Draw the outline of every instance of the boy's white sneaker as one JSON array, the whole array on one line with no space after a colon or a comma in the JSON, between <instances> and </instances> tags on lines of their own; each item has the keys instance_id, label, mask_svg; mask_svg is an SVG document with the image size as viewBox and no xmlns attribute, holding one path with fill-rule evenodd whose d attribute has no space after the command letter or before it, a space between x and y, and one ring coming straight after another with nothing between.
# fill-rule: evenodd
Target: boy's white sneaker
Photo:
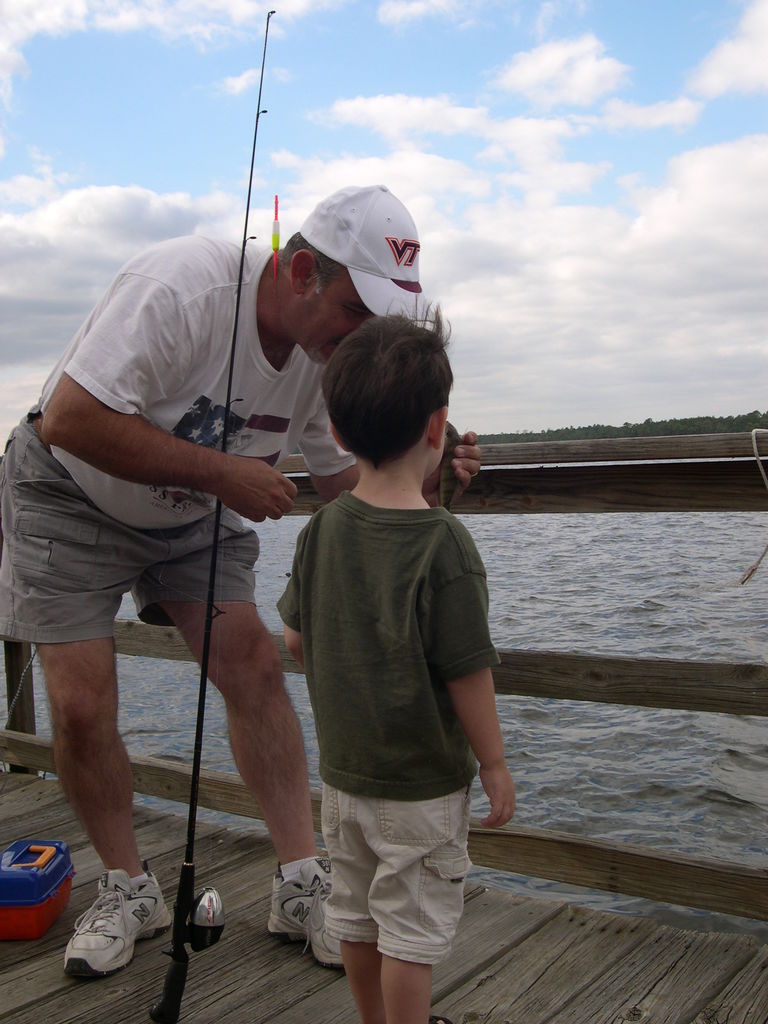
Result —
<instances>
[{"instance_id":1,"label":"boy's white sneaker","mask_svg":"<svg viewBox=\"0 0 768 1024\"><path fill-rule=\"evenodd\" d=\"M147 871L148 879L135 890L131 888L129 876L123 869L104 871L99 881L97 898L89 910L76 920L74 937L68 943L65 955L65 974L80 976L102 976L111 974L128 964L133 957L135 941L153 937L166 930L171 925L171 916L166 908L160 888L154 875Z\"/></svg>"}]
</instances>

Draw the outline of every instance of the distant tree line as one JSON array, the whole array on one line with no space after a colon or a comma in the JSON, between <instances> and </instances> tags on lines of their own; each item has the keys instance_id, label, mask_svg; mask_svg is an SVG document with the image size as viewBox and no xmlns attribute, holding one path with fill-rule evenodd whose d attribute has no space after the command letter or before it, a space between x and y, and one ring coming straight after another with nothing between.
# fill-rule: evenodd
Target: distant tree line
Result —
<instances>
[{"instance_id":1,"label":"distant tree line","mask_svg":"<svg viewBox=\"0 0 768 1024\"><path fill-rule=\"evenodd\" d=\"M594 424L589 426L556 428L537 432L529 431L507 433L483 434L479 436L480 443L507 443L531 441L545 441L606 438L748 432L757 428L768 428L768 410L764 413L757 410L744 414L724 417L704 416L656 421L649 418L641 423L625 423L621 426Z\"/></svg>"}]
</instances>

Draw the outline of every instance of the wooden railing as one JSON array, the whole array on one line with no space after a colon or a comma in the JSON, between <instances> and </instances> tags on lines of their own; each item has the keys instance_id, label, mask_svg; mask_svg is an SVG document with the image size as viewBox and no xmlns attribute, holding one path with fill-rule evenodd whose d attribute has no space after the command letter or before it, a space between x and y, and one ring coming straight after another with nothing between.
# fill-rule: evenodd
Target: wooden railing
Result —
<instances>
[{"instance_id":1,"label":"wooden railing","mask_svg":"<svg viewBox=\"0 0 768 1024\"><path fill-rule=\"evenodd\" d=\"M483 471L452 509L459 514L622 511L768 511L768 493L754 458L750 434L495 445L483 449ZM768 867L749 866L514 825L488 831L472 824L469 853L476 864L514 873L768 921ZM500 650L501 663L494 673L497 694L768 717L768 664L681 661L534 651ZM50 741L34 736L34 711L29 684L12 720L13 730L0 731L0 749L10 765L36 770L55 771ZM192 661L192 657L175 629L119 620L114 635L118 654ZM133 757L135 791L178 801L188 800L190 768L156 758ZM202 806L258 818L259 809L237 775L203 770L199 801ZM19 675L28 660L28 645L5 642L8 694L16 692ZM310 512L321 504L305 477L298 474L297 514ZM276 635L285 672L301 672ZM303 462L294 457L281 466L285 472L302 474ZM319 798L313 794L313 811L319 828Z\"/></svg>"}]
</instances>

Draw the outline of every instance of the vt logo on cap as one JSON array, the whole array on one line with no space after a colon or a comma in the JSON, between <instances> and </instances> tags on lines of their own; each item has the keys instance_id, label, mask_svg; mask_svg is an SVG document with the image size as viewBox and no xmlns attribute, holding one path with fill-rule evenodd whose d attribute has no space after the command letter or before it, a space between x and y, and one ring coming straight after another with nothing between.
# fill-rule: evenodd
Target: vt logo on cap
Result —
<instances>
[{"instance_id":1,"label":"vt logo on cap","mask_svg":"<svg viewBox=\"0 0 768 1024\"><path fill-rule=\"evenodd\" d=\"M415 240L401 240L391 237L387 237L386 240L390 246L398 266L403 265L409 267L413 265L420 249L420 243Z\"/></svg>"},{"instance_id":2,"label":"vt logo on cap","mask_svg":"<svg viewBox=\"0 0 768 1024\"><path fill-rule=\"evenodd\" d=\"M376 315L397 314L416 316L420 292L418 261L420 245L415 224L405 206L383 185L365 187L345 187L321 202L309 216L300 229L304 238L319 251L347 268L359 296L367 308Z\"/></svg>"}]
</instances>

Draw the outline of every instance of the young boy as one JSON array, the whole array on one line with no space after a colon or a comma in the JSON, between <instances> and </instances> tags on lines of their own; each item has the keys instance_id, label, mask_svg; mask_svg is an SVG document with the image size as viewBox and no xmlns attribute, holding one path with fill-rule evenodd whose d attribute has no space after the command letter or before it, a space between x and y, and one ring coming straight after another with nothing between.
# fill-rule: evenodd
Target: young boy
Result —
<instances>
[{"instance_id":1,"label":"young boy","mask_svg":"<svg viewBox=\"0 0 768 1024\"><path fill-rule=\"evenodd\" d=\"M299 535L290 583L278 603L289 650L305 668L319 742L323 833L332 864L332 891L325 906L327 934L340 941L342 958L362 1024L428 1024L432 966L448 954L463 907L463 883L470 865L467 850L471 784L480 762L480 778L492 808L482 824L497 827L512 818L515 798L496 712L491 666L498 663L487 624L488 595L484 567L467 529L443 508L430 508L422 493L423 482L440 465L452 375L439 310L429 326L401 317L370 318L339 345L324 370L323 389L336 441L356 455L360 474L358 485L318 511Z\"/></svg>"}]
</instances>

